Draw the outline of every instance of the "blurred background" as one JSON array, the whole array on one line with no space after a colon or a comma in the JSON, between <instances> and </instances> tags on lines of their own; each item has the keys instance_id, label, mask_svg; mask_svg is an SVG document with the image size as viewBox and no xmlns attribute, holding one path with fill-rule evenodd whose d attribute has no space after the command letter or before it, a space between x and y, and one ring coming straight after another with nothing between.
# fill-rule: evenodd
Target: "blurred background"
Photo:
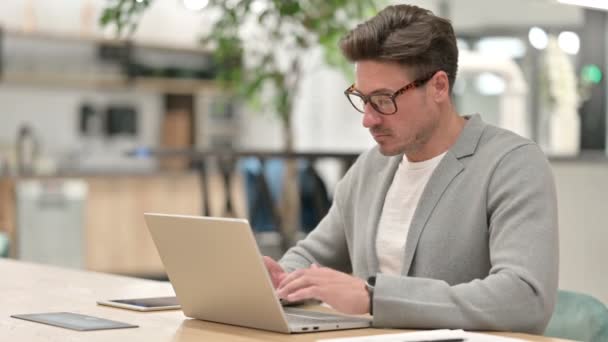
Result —
<instances>
[{"instance_id":1,"label":"blurred background","mask_svg":"<svg viewBox=\"0 0 608 342\"><path fill-rule=\"evenodd\" d=\"M0 2L0 255L23 260L162 280L164 270L143 221L143 212L242 217L250 220L263 253L277 257L290 245L310 231L329 208L335 184L360 152L374 145L361 123L361 117L341 94L352 82L352 71L330 63L327 40L303 34L306 49L297 50L298 63L281 63L294 60L287 48L254 35L266 24L253 20L240 35L248 35L240 57L255 67L241 70L240 77L256 76L256 47L265 46L272 49L283 76L297 67L297 80L282 79L288 92L288 107L264 104L279 92L260 88L245 94L223 84L222 73L229 69L214 53L214 46L202 44L200 38L217 29L218 18L226 15L205 0L108 1L102 0L7 0ZM461 115L479 113L485 121L512 130L539 143L553 166L558 190L560 229L560 288L587 292L608 303L608 278L603 271L603 260L608 259L608 185L606 81L608 33L608 3L600 0L464 0L375 1L379 9L388 3L413 3L452 20L458 37L461 63L453 95ZM117 19L103 26L99 20L121 3L132 9L137 28L117 39ZM256 0L252 13L263 13L277 2ZM240 1L226 1L228 8ZM289 184L295 185L295 192L288 192ZM294 174L285 173L294 164Z\"/></svg>"}]
</instances>

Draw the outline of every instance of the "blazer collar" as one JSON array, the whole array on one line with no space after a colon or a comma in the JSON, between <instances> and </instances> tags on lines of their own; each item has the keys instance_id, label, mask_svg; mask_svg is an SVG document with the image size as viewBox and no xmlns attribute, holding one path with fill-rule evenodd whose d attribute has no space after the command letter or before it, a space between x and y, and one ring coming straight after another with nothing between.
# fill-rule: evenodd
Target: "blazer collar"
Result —
<instances>
[{"instance_id":1,"label":"blazer collar","mask_svg":"<svg viewBox=\"0 0 608 342\"><path fill-rule=\"evenodd\" d=\"M464 116L467 120L462 132L454 144L449 150L454 156L458 159L474 154L486 125L481 118L479 114L468 116Z\"/></svg>"}]
</instances>

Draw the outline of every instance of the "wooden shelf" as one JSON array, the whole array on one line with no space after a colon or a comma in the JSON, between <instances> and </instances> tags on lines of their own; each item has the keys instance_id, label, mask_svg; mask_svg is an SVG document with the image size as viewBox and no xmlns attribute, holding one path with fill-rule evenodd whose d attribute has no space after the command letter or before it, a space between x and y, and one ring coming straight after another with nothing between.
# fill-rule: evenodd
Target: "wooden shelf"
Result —
<instances>
[{"instance_id":1,"label":"wooden shelf","mask_svg":"<svg viewBox=\"0 0 608 342\"><path fill-rule=\"evenodd\" d=\"M143 77L136 77L133 82L133 86L138 89L160 91L169 94L187 94L196 93L201 91L216 90L218 86L215 81L206 80L161 78Z\"/></svg>"},{"instance_id":2,"label":"wooden shelf","mask_svg":"<svg viewBox=\"0 0 608 342\"><path fill-rule=\"evenodd\" d=\"M105 46L114 46L120 49L129 47L120 53L126 54L126 61L117 56L110 60L94 59L87 61L89 69L79 73L79 69L54 71L52 66L42 67L49 63L42 58L35 63L40 63L41 70L30 71L12 68L8 61L3 61L0 55L0 84L9 84L33 86L96 89L138 89L169 94L191 94L217 88L214 80L191 78L144 76L129 77L126 69L131 67L131 63L140 63L134 55L156 54L161 53L168 54L167 60L172 61L172 53L183 53L190 54L186 57L196 60L209 55L209 51L202 48L171 46L165 46L115 39L108 39L100 37L48 32L26 32L0 28L0 45L6 38L27 39L56 42L59 46L60 42L69 42L89 44L94 48ZM111 67L107 72L103 70L95 70L97 63L111 63ZM71 67L67 64L65 68Z\"/></svg>"},{"instance_id":3,"label":"wooden shelf","mask_svg":"<svg viewBox=\"0 0 608 342\"><path fill-rule=\"evenodd\" d=\"M100 75L93 77L86 77L82 75L70 75L58 73L39 73L21 72L5 71L1 77L1 83L6 84L38 86L49 86L75 88L111 89L116 88L126 87L126 83L123 77L119 76Z\"/></svg>"},{"instance_id":4,"label":"wooden shelf","mask_svg":"<svg viewBox=\"0 0 608 342\"><path fill-rule=\"evenodd\" d=\"M155 91L170 94L187 94L196 93L202 91L214 90L218 87L214 81L190 79L180 79L145 77L137 77L130 80L121 75L105 75L101 74L92 76L80 75L69 75L65 73L38 73L6 71L0 78L0 84L5 84L35 86L46 86L70 88L103 89L137 89L149 91Z\"/></svg>"}]
</instances>

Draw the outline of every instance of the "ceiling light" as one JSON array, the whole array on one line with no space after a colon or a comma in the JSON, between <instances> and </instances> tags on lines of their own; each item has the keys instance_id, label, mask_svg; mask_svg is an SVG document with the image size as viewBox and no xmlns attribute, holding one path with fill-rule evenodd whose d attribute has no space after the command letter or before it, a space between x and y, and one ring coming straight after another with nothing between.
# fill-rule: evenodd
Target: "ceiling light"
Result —
<instances>
[{"instance_id":1,"label":"ceiling light","mask_svg":"<svg viewBox=\"0 0 608 342\"><path fill-rule=\"evenodd\" d=\"M537 49L541 50L546 48L548 43L548 37L546 32L542 29L538 27L532 27L529 32L529 33L528 37L531 44L531 45Z\"/></svg>"},{"instance_id":2,"label":"ceiling light","mask_svg":"<svg viewBox=\"0 0 608 342\"><path fill-rule=\"evenodd\" d=\"M568 31L564 31L559 34L558 39L558 44L561 49L565 52L572 55L576 55L579 51L580 47L580 40L578 35L574 32Z\"/></svg>"},{"instance_id":3,"label":"ceiling light","mask_svg":"<svg viewBox=\"0 0 608 342\"><path fill-rule=\"evenodd\" d=\"M556 0L559 2L565 4L574 5L591 8L603 10L608 10L608 2L604 0Z\"/></svg>"}]
</instances>

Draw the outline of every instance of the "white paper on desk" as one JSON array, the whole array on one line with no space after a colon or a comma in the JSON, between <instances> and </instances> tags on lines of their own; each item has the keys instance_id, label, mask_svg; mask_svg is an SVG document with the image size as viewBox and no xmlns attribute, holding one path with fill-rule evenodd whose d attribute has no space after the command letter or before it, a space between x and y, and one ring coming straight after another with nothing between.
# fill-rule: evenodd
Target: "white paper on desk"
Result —
<instances>
[{"instance_id":1,"label":"white paper on desk","mask_svg":"<svg viewBox=\"0 0 608 342\"><path fill-rule=\"evenodd\" d=\"M441 330L434 330L405 333L388 334L380 335L356 337L341 338L317 340L317 342L407 342L426 341L463 338L467 342L525 342L524 340L480 333L473 333L460 330L453 330L443 329Z\"/></svg>"}]
</instances>

